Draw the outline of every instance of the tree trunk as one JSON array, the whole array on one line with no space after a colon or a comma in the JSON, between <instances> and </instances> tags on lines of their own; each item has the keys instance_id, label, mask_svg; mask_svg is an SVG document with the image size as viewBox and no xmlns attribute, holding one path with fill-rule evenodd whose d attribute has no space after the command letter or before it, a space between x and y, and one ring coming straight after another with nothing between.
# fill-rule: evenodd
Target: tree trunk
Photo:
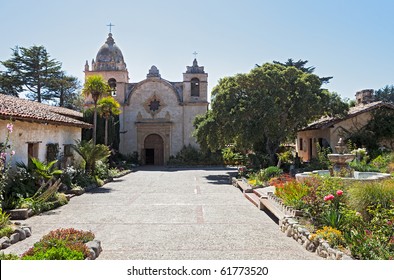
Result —
<instances>
[{"instance_id":1,"label":"tree trunk","mask_svg":"<svg viewBox=\"0 0 394 280\"><path fill-rule=\"evenodd\" d=\"M105 145L108 146L108 117L106 117L105 120Z\"/></svg>"},{"instance_id":2,"label":"tree trunk","mask_svg":"<svg viewBox=\"0 0 394 280\"><path fill-rule=\"evenodd\" d=\"M96 145L96 134L97 118L97 103L95 103L94 113L93 124L93 144Z\"/></svg>"}]
</instances>

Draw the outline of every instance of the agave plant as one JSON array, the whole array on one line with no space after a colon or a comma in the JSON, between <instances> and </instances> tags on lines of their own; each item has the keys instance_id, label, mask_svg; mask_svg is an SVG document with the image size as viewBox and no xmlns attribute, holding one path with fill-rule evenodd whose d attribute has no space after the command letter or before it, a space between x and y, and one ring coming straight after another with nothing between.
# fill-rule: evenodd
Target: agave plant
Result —
<instances>
[{"instance_id":1,"label":"agave plant","mask_svg":"<svg viewBox=\"0 0 394 280\"><path fill-rule=\"evenodd\" d=\"M76 144L71 146L82 158L85 162L85 166L86 172L90 174L94 174L96 163L98 161L104 161L109 157L111 152L110 152L109 148L105 145L99 144L95 145L92 140L88 141L80 140L76 140Z\"/></svg>"}]
</instances>

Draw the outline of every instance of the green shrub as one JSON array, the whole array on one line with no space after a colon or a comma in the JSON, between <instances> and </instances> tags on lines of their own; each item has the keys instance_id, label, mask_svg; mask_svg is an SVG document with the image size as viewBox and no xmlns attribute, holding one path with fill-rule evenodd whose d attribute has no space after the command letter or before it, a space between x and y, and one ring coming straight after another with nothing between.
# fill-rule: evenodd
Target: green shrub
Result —
<instances>
[{"instance_id":1,"label":"green shrub","mask_svg":"<svg viewBox=\"0 0 394 280\"><path fill-rule=\"evenodd\" d=\"M109 165L107 162L99 160L99 161L96 162L95 175L102 180L108 179L109 177Z\"/></svg>"},{"instance_id":2,"label":"green shrub","mask_svg":"<svg viewBox=\"0 0 394 280\"><path fill-rule=\"evenodd\" d=\"M297 209L303 209L305 206L305 202L303 201L303 197L307 195L309 190L308 186L293 179L294 180L288 181L282 186L277 186L275 189L275 195L282 199L285 205L293 207Z\"/></svg>"},{"instance_id":3,"label":"green shrub","mask_svg":"<svg viewBox=\"0 0 394 280\"><path fill-rule=\"evenodd\" d=\"M283 170L275 166L270 166L260 171L258 179L263 182L269 181L271 178L278 177L283 173Z\"/></svg>"},{"instance_id":4,"label":"green shrub","mask_svg":"<svg viewBox=\"0 0 394 280\"><path fill-rule=\"evenodd\" d=\"M361 182L354 183L349 190L349 204L351 208L361 213L363 217L369 220L371 216L368 212L368 208L375 208L379 205L383 208L389 208L393 204L394 196L394 179L390 179L379 182L367 182L369 183Z\"/></svg>"},{"instance_id":5,"label":"green shrub","mask_svg":"<svg viewBox=\"0 0 394 280\"><path fill-rule=\"evenodd\" d=\"M178 153L175 157L171 156L168 162L169 165L219 165L223 164L222 154L217 153L213 153L209 151L204 152L194 147L189 144L188 146L184 146Z\"/></svg>"},{"instance_id":6,"label":"green shrub","mask_svg":"<svg viewBox=\"0 0 394 280\"><path fill-rule=\"evenodd\" d=\"M71 184L79 186L84 189L92 185L92 184L96 184L96 181L94 177L93 177L82 169L77 169L74 177Z\"/></svg>"},{"instance_id":7,"label":"green shrub","mask_svg":"<svg viewBox=\"0 0 394 280\"><path fill-rule=\"evenodd\" d=\"M16 168L10 172L10 177L5 187L3 205L2 205L4 209L11 209L15 208L20 198L25 198L33 196L36 191L37 191L39 187L36 183L36 177L30 173L28 171L26 168L17 164Z\"/></svg>"},{"instance_id":8,"label":"green shrub","mask_svg":"<svg viewBox=\"0 0 394 280\"><path fill-rule=\"evenodd\" d=\"M87 231L77 230L73 228L69 228L65 229L61 228L62 229L57 229L50 232L44 236L43 235L42 241L45 241L53 239L58 239L70 241L77 241L81 242L86 243L93 240L95 236L91 231Z\"/></svg>"},{"instance_id":9,"label":"green shrub","mask_svg":"<svg viewBox=\"0 0 394 280\"><path fill-rule=\"evenodd\" d=\"M10 224L10 215L5 212L4 213L1 207L0 210L0 229Z\"/></svg>"},{"instance_id":10,"label":"green shrub","mask_svg":"<svg viewBox=\"0 0 394 280\"><path fill-rule=\"evenodd\" d=\"M14 228L12 226L8 225L9 226L5 226L1 228L0 229L0 238L5 236L10 237L14 232Z\"/></svg>"},{"instance_id":11,"label":"green shrub","mask_svg":"<svg viewBox=\"0 0 394 280\"><path fill-rule=\"evenodd\" d=\"M243 154L234 150L232 147L228 147L223 149L222 150L222 154L223 160L226 165L245 165L247 160L247 157Z\"/></svg>"},{"instance_id":12,"label":"green shrub","mask_svg":"<svg viewBox=\"0 0 394 280\"><path fill-rule=\"evenodd\" d=\"M19 256L12 254L5 254L4 252L0 252L0 260L18 260L20 259Z\"/></svg>"},{"instance_id":13,"label":"green shrub","mask_svg":"<svg viewBox=\"0 0 394 280\"><path fill-rule=\"evenodd\" d=\"M34 246L27 251L22 256L23 260L82 260L90 256L89 248L84 244L94 239L94 234L91 232L81 231L70 228L68 229L59 229L52 231L43 237L40 241L35 243Z\"/></svg>"},{"instance_id":14,"label":"green shrub","mask_svg":"<svg viewBox=\"0 0 394 280\"><path fill-rule=\"evenodd\" d=\"M325 226L321 229L316 231L316 232L313 236L312 234L312 239L318 237L328 242L331 247L341 247L345 244L345 240L343 236L341 231L335 228L329 226Z\"/></svg>"},{"instance_id":15,"label":"green shrub","mask_svg":"<svg viewBox=\"0 0 394 280\"><path fill-rule=\"evenodd\" d=\"M26 254L21 257L22 260L84 260L85 256L83 252L76 250L71 249L65 244L63 244L57 243L56 246L47 248L42 248L35 250L30 254Z\"/></svg>"}]
</instances>

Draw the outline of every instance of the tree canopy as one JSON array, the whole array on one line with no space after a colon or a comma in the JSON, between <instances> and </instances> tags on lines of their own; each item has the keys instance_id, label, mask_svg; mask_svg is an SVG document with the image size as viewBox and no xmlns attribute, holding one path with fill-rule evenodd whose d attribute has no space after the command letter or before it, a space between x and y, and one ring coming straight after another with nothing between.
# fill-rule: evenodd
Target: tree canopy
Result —
<instances>
[{"instance_id":1,"label":"tree canopy","mask_svg":"<svg viewBox=\"0 0 394 280\"><path fill-rule=\"evenodd\" d=\"M390 85L386 85L385 87L375 91L375 98L378 100L382 100L382 101L394 103L394 85L388 86Z\"/></svg>"},{"instance_id":2,"label":"tree canopy","mask_svg":"<svg viewBox=\"0 0 394 280\"><path fill-rule=\"evenodd\" d=\"M194 124L196 128L194 134L202 148L213 150L221 149L230 144L239 149L257 151L269 155L272 165L275 161L275 156L281 143L294 136L297 130L305 126L311 121L324 115L344 114L347 110L347 105L343 103L337 94L332 94L326 90L321 88L322 84L321 78L314 74L303 71L293 66L288 66L277 63L267 63L261 66L257 66L248 73L222 78L212 92L212 107L206 114L196 118Z\"/></svg>"},{"instance_id":3,"label":"tree canopy","mask_svg":"<svg viewBox=\"0 0 394 280\"><path fill-rule=\"evenodd\" d=\"M4 66L5 70L0 72L0 92L9 95L18 96L22 93L26 93L26 95L29 99L40 102L46 102L61 106L75 109L74 102L78 97L81 86L77 78L72 76L68 76L61 69L61 64L58 60L52 59L44 46L34 46L27 48L18 46L12 49L12 55L10 59L0 62Z\"/></svg>"}]
</instances>

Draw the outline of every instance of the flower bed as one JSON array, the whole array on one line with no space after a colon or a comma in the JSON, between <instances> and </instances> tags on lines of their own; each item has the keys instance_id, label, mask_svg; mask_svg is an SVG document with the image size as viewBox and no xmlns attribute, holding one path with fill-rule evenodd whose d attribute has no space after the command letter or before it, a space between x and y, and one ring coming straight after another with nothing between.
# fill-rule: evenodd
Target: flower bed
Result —
<instances>
[{"instance_id":1,"label":"flower bed","mask_svg":"<svg viewBox=\"0 0 394 280\"><path fill-rule=\"evenodd\" d=\"M311 180L302 182L290 181L276 185L275 195L271 194L270 198L281 206L283 210L296 209L303 212L304 218L281 221L281 230L298 241L311 251L315 251L321 256L332 259L341 259L345 252L357 259L394 259L394 180L365 184L344 185L340 179L328 177L324 178L313 177ZM294 216L294 214L284 211L285 214Z\"/></svg>"},{"instance_id":2,"label":"flower bed","mask_svg":"<svg viewBox=\"0 0 394 280\"><path fill-rule=\"evenodd\" d=\"M34 246L25 252L20 257L11 254L7 255L0 255L0 259L10 259L33 260L92 260L98 257L102 250L100 241L94 239L94 234L89 231L76 230L72 228L67 229L58 229L50 232L42 237L40 241L35 243Z\"/></svg>"}]
</instances>

